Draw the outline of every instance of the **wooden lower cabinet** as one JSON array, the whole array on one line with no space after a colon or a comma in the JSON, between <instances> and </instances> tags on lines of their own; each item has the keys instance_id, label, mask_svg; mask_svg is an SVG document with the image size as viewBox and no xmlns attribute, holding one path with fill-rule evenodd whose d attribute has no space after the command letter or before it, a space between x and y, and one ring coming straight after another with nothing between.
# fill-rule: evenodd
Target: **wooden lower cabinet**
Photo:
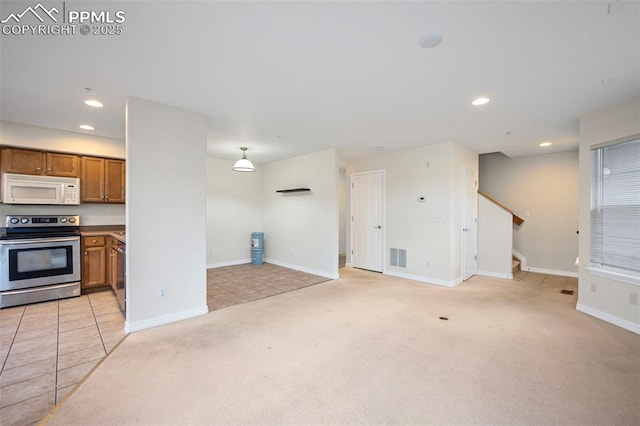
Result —
<instances>
[{"instance_id":1,"label":"wooden lower cabinet","mask_svg":"<svg viewBox=\"0 0 640 426\"><path fill-rule=\"evenodd\" d=\"M103 286L107 284L107 272L106 263L107 253L106 236L82 237L82 251L83 255L82 262L82 290L86 289Z\"/></svg>"}]
</instances>

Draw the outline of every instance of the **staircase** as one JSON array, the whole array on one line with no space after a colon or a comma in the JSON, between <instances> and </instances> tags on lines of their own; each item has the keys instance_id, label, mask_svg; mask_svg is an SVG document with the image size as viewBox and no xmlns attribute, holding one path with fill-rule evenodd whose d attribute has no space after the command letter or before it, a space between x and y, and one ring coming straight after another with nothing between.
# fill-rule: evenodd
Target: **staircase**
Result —
<instances>
[{"instance_id":1,"label":"staircase","mask_svg":"<svg viewBox=\"0 0 640 426\"><path fill-rule=\"evenodd\" d=\"M512 215L512 217L513 223L519 226L520 225L525 221L514 212L503 204L487 194L479 190L478 189L478 193L488 199L508 212Z\"/></svg>"},{"instance_id":2,"label":"staircase","mask_svg":"<svg viewBox=\"0 0 640 426\"><path fill-rule=\"evenodd\" d=\"M519 230L524 220L503 204L478 190L478 274L483 275L507 278L513 278L514 274L521 270L521 259L515 257L513 246L513 230Z\"/></svg>"},{"instance_id":3,"label":"staircase","mask_svg":"<svg viewBox=\"0 0 640 426\"><path fill-rule=\"evenodd\" d=\"M514 257L516 256L512 257L512 273L515 275L516 272L521 270L520 265L521 263L519 259L518 259Z\"/></svg>"}]
</instances>

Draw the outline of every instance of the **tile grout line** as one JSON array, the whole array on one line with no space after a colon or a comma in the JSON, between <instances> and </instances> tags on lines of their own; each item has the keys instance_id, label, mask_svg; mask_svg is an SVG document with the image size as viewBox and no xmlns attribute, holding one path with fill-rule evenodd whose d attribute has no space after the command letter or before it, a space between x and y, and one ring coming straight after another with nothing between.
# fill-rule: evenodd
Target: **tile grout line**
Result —
<instances>
[{"instance_id":1,"label":"tile grout line","mask_svg":"<svg viewBox=\"0 0 640 426\"><path fill-rule=\"evenodd\" d=\"M59 364L60 348L59 350L60 342L60 302L58 299L57 304L57 316L58 322L57 320L56 341L56 357L55 368L54 391L54 405L57 401L58 391L57 387L58 381L58 370Z\"/></svg>"},{"instance_id":2,"label":"tile grout line","mask_svg":"<svg viewBox=\"0 0 640 426\"><path fill-rule=\"evenodd\" d=\"M24 307L20 316L20 320L17 325L11 342L9 346L9 350L6 357L3 362L2 367L0 370L0 374L4 371L5 367L10 355L14 345L17 334L23 319L24 319L24 315L26 310L26 307Z\"/></svg>"},{"instance_id":3,"label":"tile grout line","mask_svg":"<svg viewBox=\"0 0 640 426\"><path fill-rule=\"evenodd\" d=\"M87 298L89 302L96 327L98 331L103 348L103 349L106 355L107 351L102 333L100 328L98 322L93 306L90 296L88 293Z\"/></svg>"}]
</instances>

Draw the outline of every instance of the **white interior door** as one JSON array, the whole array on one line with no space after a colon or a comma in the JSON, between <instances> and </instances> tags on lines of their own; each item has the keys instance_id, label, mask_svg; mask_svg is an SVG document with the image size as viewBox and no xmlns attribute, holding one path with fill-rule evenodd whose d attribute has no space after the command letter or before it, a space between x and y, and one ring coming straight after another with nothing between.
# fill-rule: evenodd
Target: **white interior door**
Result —
<instances>
[{"instance_id":1,"label":"white interior door","mask_svg":"<svg viewBox=\"0 0 640 426\"><path fill-rule=\"evenodd\" d=\"M361 173L351 175L351 263L353 267L382 272L384 259L383 234L384 221L383 216L384 203L383 196L383 184L384 180L382 170L373 172Z\"/></svg>"},{"instance_id":2,"label":"white interior door","mask_svg":"<svg viewBox=\"0 0 640 426\"><path fill-rule=\"evenodd\" d=\"M477 171L463 167L463 176L462 225L463 223L462 234L463 248L462 250L463 280L466 280L477 273Z\"/></svg>"}]
</instances>

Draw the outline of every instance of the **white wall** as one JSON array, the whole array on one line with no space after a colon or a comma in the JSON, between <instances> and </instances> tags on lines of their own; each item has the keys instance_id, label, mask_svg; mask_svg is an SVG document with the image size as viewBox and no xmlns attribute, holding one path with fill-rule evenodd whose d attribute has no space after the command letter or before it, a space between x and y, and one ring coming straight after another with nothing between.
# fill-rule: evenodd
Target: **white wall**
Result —
<instances>
[{"instance_id":1,"label":"white wall","mask_svg":"<svg viewBox=\"0 0 640 426\"><path fill-rule=\"evenodd\" d=\"M4 121L0 121L0 144L4 145L28 148L116 158L125 158L125 142L120 140L63 131ZM0 203L0 217L7 215L30 214L79 214L81 218L81 225L125 225L125 206L121 204L106 204L86 203L76 206L37 206L9 205Z\"/></svg>"},{"instance_id":2,"label":"white wall","mask_svg":"<svg viewBox=\"0 0 640 426\"><path fill-rule=\"evenodd\" d=\"M81 226L112 225L125 225L125 205L119 204L80 203L80 205L66 206L32 205L12 205L0 203L0 217L7 215L55 215L76 214L80 215Z\"/></svg>"},{"instance_id":3,"label":"white wall","mask_svg":"<svg viewBox=\"0 0 640 426\"><path fill-rule=\"evenodd\" d=\"M462 165L466 164L470 168L478 170L476 154L452 142L448 142L406 150L382 153L371 156L349 160L347 168L348 179L353 173L377 170L386 170L385 233L384 273L437 284L451 286L461 282L461 235ZM389 248L407 249L407 268L393 267L389 264ZM424 196L427 202L417 202L418 196ZM444 222L432 221L438 217L444 217ZM351 250L348 243L347 252Z\"/></svg>"},{"instance_id":4,"label":"white wall","mask_svg":"<svg viewBox=\"0 0 640 426\"><path fill-rule=\"evenodd\" d=\"M505 278L512 278L512 215L504 209L481 195L478 195L478 274L480 275L500 277Z\"/></svg>"},{"instance_id":5,"label":"white wall","mask_svg":"<svg viewBox=\"0 0 640 426\"><path fill-rule=\"evenodd\" d=\"M592 275L588 272L590 253L590 154L592 146L607 142L640 134L640 97L636 97L628 101L585 116L581 117L579 141L580 175L579 191L580 195L580 229L579 248L580 258L578 304L576 309L640 334L640 305L630 303L630 295L640 293L640 286L610 278L605 278Z\"/></svg>"},{"instance_id":6,"label":"white wall","mask_svg":"<svg viewBox=\"0 0 640 426\"><path fill-rule=\"evenodd\" d=\"M121 140L90 135L89 134L68 132L7 121L0 121L0 143L6 145L45 150L118 158L125 158L125 143Z\"/></svg>"},{"instance_id":7,"label":"white wall","mask_svg":"<svg viewBox=\"0 0 640 426\"><path fill-rule=\"evenodd\" d=\"M331 278L338 278L338 163L335 148L315 153L296 157L263 165L263 218L265 237L265 260L271 263ZM278 189L290 189L299 187L311 188L311 192L292 193L288 194L276 193Z\"/></svg>"},{"instance_id":8,"label":"white wall","mask_svg":"<svg viewBox=\"0 0 640 426\"><path fill-rule=\"evenodd\" d=\"M125 326L126 331L134 331L207 313L206 296L206 145L207 123L204 115L136 98L129 98L127 104L126 124L127 188L127 316Z\"/></svg>"},{"instance_id":9,"label":"white wall","mask_svg":"<svg viewBox=\"0 0 640 426\"><path fill-rule=\"evenodd\" d=\"M234 161L218 159L209 157L207 161L207 267L209 268L250 262L250 238L251 232L263 232L262 207L262 169L258 166L255 173L242 173L231 171Z\"/></svg>"},{"instance_id":10,"label":"white wall","mask_svg":"<svg viewBox=\"0 0 640 426\"><path fill-rule=\"evenodd\" d=\"M578 253L578 179L578 151L556 153L525 157L509 158L499 153L480 155L480 190L486 193L508 207L524 220L523 224L514 230L514 249L526 257L527 270L569 276L577 276L577 268L574 264Z\"/></svg>"}]
</instances>

